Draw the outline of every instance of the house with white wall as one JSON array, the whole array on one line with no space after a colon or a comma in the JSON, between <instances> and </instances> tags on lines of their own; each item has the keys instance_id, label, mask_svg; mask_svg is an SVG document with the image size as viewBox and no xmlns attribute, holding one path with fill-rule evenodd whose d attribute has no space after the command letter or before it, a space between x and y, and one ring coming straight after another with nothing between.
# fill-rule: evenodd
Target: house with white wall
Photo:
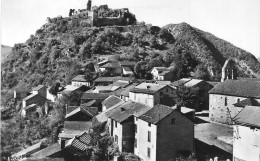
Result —
<instances>
[{"instance_id":1,"label":"house with white wall","mask_svg":"<svg viewBox=\"0 0 260 161\"><path fill-rule=\"evenodd\" d=\"M87 79L85 76L86 75L78 75L72 79L72 85L78 87L82 86L83 85L87 86L91 86L91 82L88 80Z\"/></svg>"},{"instance_id":2,"label":"house with white wall","mask_svg":"<svg viewBox=\"0 0 260 161\"><path fill-rule=\"evenodd\" d=\"M152 107L158 104L162 104L171 106L174 105L173 94L174 89L170 86L169 85L165 85L153 83L142 83L129 91L129 100L130 100L144 104L149 106Z\"/></svg>"},{"instance_id":3,"label":"house with white wall","mask_svg":"<svg viewBox=\"0 0 260 161\"><path fill-rule=\"evenodd\" d=\"M250 80L245 79L241 80L225 80L224 82L220 82L209 91L209 116L211 120L217 122L227 124L232 124L232 122L231 118L235 117L244 107L246 105L258 105L260 102L260 81L258 80ZM243 104L242 106L239 104Z\"/></svg>"},{"instance_id":4,"label":"house with white wall","mask_svg":"<svg viewBox=\"0 0 260 161\"><path fill-rule=\"evenodd\" d=\"M233 161L260 161L260 106L246 106L233 120L235 124L233 128Z\"/></svg>"},{"instance_id":5,"label":"house with white wall","mask_svg":"<svg viewBox=\"0 0 260 161\"><path fill-rule=\"evenodd\" d=\"M152 76L153 74L153 79L155 80L170 81L172 80L173 76L173 74L168 68L164 67L154 67L151 71Z\"/></svg>"},{"instance_id":6,"label":"house with white wall","mask_svg":"<svg viewBox=\"0 0 260 161\"><path fill-rule=\"evenodd\" d=\"M115 107L111 110L109 110L106 114L108 118L107 124L109 128L109 132L112 137L113 137L115 142L118 144L119 150L119 151L124 152L129 152L133 153L134 151L134 146L135 132L134 127L135 129L134 122L134 117L138 117L150 109L150 107L136 102L130 101L128 101Z\"/></svg>"},{"instance_id":7,"label":"house with white wall","mask_svg":"<svg viewBox=\"0 0 260 161\"><path fill-rule=\"evenodd\" d=\"M177 154L188 153L192 153L194 149L193 141L194 137L194 124L192 120L187 117L176 107L171 107L163 105L157 105L152 108L140 116L135 118L135 135L134 154L139 156L142 160L151 161L176 160Z\"/></svg>"}]
</instances>

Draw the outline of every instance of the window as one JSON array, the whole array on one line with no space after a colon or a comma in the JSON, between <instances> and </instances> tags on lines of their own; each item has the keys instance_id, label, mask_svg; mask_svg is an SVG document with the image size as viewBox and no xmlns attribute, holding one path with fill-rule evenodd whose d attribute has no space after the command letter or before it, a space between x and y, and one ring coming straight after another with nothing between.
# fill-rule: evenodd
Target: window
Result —
<instances>
[{"instance_id":1,"label":"window","mask_svg":"<svg viewBox=\"0 0 260 161\"><path fill-rule=\"evenodd\" d=\"M151 127L151 123L149 122L148 121L148 126Z\"/></svg>"},{"instance_id":2,"label":"window","mask_svg":"<svg viewBox=\"0 0 260 161\"><path fill-rule=\"evenodd\" d=\"M137 133L137 124L135 124L135 133Z\"/></svg>"},{"instance_id":3,"label":"window","mask_svg":"<svg viewBox=\"0 0 260 161\"><path fill-rule=\"evenodd\" d=\"M150 148L147 148L147 156L150 157L151 151L150 153Z\"/></svg>"},{"instance_id":4,"label":"window","mask_svg":"<svg viewBox=\"0 0 260 161\"><path fill-rule=\"evenodd\" d=\"M119 136L115 135L115 142L118 143L118 137Z\"/></svg>"},{"instance_id":5,"label":"window","mask_svg":"<svg viewBox=\"0 0 260 161\"><path fill-rule=\"evenodd\" d=\"M137 148L137 139L135 137L134 147Z\"/></svg>"},{"instance_id":6,"label":"window","mask_svg":"<svg viewBox=\"0 0 260 161\"><path fill-rule=\"evenodd\" d=\"M123 145L125 146L126 145L126 141L123 141Z\"/></svg>"},{"instance_id":7,"label":"window","mask_svg":"<svg viewBox=\"0 0 260 161\"><path fill-rule=\"evenodd\" d=\"M171 118L171 124L175 124L176 119L175 118Z\"/></svg>"},{"instance_id":8,"label":"window","mask_svg":"<svg viewBox=\"0 0 260 161\"><path fill-rule=\"evenodd\" d=\"M148 142L151 142L151 133L152 132L148 131Z\"/></svg>"},{"instance_id":9,"label":"window","mask_svg":"<svg viewBox=\"0 0 260 161\"><path fill-rule=\"evenodd\" d=\"M227 106L227 97L225 97L225 106Z\"/></svg>"},{"instance_id":10,"label":"window","mask_svg":"<svg viewBox=\"0 0 260 161\"><path fill-rule=\"evenodd\" d=\"M115 126L117 129L117 122L115 120Z\"/></svg>"},{"instance_id":11,"label":"window","mask_svg":"<svg viewBox=\"0 0 260 161\"><path fill-rule=\"evenodd\" d=\"M237 103L241 102L240 101L240 99L237 99Z\"/></svg>"}]
</instances>

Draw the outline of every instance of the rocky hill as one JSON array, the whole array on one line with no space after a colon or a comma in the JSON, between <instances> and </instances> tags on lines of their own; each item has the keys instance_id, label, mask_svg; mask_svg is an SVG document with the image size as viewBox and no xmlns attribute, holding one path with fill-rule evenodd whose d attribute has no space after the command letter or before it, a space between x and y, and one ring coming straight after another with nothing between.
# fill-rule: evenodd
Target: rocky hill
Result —
<instances>
[{"instance_id":1,"label":"rocky hill","mask_svg":"<svg viewBox=\"0 0 260 161\"><path fill-rule=\"evenodd\" d=\"M239 76L255 77L260 70L260 64L254 56L248 52L237 47L228 42L216 37L210 33L204 32L186 23L174 24L169 24L162 28L155 26L146 25L143 23L137 23L136 25L128 26L91 27L83 23L84 17L78 16L72 17L57 17L45 24L33 35L24 43L16 44L13 48L10 55L2 65L2 88L6 91L22 86L35 86L39 84L53 85L57 80L63 84L70 83L72 77L78 74L84 74L88 73L89 77L95 74L92 66L104 55L114 55L114 59L136 61L136 77L145 77L145 73L155 66L179 66L178 71L178 78L190 76L189 73L194 72L200 64L206 67L210 75L212 80L220 80L220 75L221 69L226 59L233 59L237 64L238 72Z\"/></svg>"},{"instance_id":2,"label":"rocky hill","mask_svg":"<svg viewBox=\"0 0 260 161\"><path fill-rule=\"evenodd\" d=\"M4 45L1 44L1 60L2 62L6 60L5 59L11 51L12 49L12 47Z\"/></svg>"}]
</instances>

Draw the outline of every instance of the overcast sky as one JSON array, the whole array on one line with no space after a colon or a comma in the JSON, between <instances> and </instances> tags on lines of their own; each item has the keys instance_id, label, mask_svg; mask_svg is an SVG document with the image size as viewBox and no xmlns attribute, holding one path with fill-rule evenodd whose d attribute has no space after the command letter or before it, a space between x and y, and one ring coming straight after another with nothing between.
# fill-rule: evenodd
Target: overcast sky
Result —
<instances>
[{"instance_id":1,"label":"overcast sky","mask_svg":"<svg viewBox=\"0 0 260 161\"><path fill-rule=\"evenodd\" d=\"M144 21L151 24L161 26L171 23L175 23L186 22L195 27L213 34L218 37L228 41L241 48L250 52L260 58L260 0L92 0L92 4L95 5L107 4L111 8L129 8L131 12L135 14L138 21ZM69 10L70 8L81 9L86 8L87 0L1 0L2 27L1 44L13 46L16 43L25 42L29 37L32 34L45 23L47 17L55 17L59 15L68 16Z\"/></svg>"}]
</instances>

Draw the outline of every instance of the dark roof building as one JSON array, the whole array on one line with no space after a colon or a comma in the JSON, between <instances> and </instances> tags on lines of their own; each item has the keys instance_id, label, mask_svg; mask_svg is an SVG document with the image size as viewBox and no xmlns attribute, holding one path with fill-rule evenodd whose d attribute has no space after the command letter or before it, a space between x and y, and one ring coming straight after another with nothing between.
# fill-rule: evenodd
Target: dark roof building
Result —
<instances>
[{"instance_id":1,"label":"dark roof building","mask_svg":"<svg viewBox=\"0 0 260 161\"><path fill-rule=\"evenodd\" d=\"M208 92L211 94L216 94L234 96L245 97L258 98L259 100L260 96L260 81L256 80L255 81L251 80L244 79L240 80L227 80L218 84L212 89Z\"/></svg>"},{"instance_id":2,"label":"dark roof building","mask_svg":"<svg viewBox=\"0 0 260 161\"><path fill-rule=\"evenodd\" d=\"M251 127L255 127L260 128L260 106L247 106L239 113L238 114L233 120L235 121L235 123L242 125Z\"/></svg>"},{"instance_id":3,"label":"dark roof building","mask_svg":"<svg viewBox=\"0 0 260 161\"><path fill-rule=\"evenodd\" d=\"M107 107L105 108L108 109L113 106L117 104L122 101L121 99L113 95L111 96L110 96L102 102L103 106Z\"/></svg>"},{"instance_id":4,"label":"dark roof building","mask_svg":"<svg viewBox=\"0 0 260 161\"><path fill-rule=\"evenodd\" d=\"M157 123L162 119L174 111L176 108L163 105L159 104L155 106L139 117L138 118L150 123L155 124Z\"/></svg>"},{"instance_id":5,"label":"dark roof building","mask_svg":"<svg viewBox=\"0 0 260 161\"><path fill-rule=\"evenodd\" d=\"M85 82L90 81L86 79L85 75L78 75L71 80L73 81L81 82Z\"/></svg>"}]
</instances>

